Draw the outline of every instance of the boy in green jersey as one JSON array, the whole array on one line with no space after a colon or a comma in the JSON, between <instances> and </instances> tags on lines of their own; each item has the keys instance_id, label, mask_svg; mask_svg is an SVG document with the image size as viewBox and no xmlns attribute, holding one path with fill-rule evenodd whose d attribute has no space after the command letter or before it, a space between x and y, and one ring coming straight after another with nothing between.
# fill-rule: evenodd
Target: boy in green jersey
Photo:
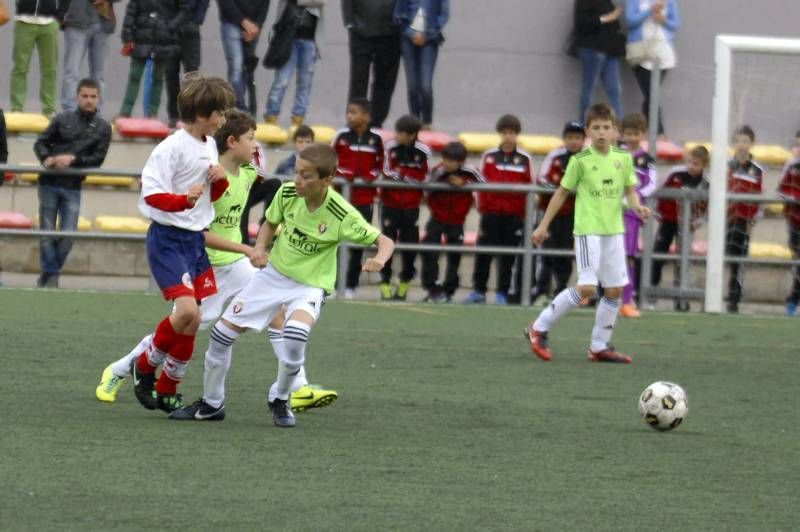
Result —
<instances>
[{"instance_id":1,"label":"boy in green jersey","mask_svg":"<svg viewBox=\"0 0 800 532\"><path fill-rule=\"evenodd\" d=\"M294 181L283 183L267 212L266 219L259 232L251 262L261 268L242 291L236 295L220 320L213 327L207 355L220 360L230 359L234 342L246 329L263 330L285 306L286 321L283 327L284 348L280 356L277 378L269 390L268 404L277 427L293 427L295 419L288 401L294 380L304 364L306 345L311 328L318 318L326 294L334 290L338 244L343 241L366 245L378 244L377 256L366 260L362 271L379 272L391 256L394 246L392 241L366 222L361 214L331 187L337 161L336 152L328 145L314 144L299 153ZM283 227L268 257L267 247L281 223Z\"/></svg>"},{"instance_id":2,"label":"boy in green jersey","mask_svg":"<svg viewBox=\"0 0 800 532\"><path fill-rule=\"evenodd\" d=\"M551 200L541 222L532 235L533 245L540 246L547 237L549 225L571 192L576 192L574 228L576 261L578 268L577 286L561 291L525 331L533 352L544 361L552 360L552 353L548 344L548 333L558 320L580 304L582 298L589 298L595 295L598 282L604 287L604 294L598 304L588 355L589 361L631 363L631 357L618 353L610 342L619 309L619 302L623 288L628 282L626 256L624 243L623 198L627 198L627 206L644 220L650 216L650 209L641 205L636 190L637 180L631 154L614 146L616 117L609 106L597 103L588 109L586 117L586 129L592 146L570 158L566 172Z\"/></svg>"}]
</instances>

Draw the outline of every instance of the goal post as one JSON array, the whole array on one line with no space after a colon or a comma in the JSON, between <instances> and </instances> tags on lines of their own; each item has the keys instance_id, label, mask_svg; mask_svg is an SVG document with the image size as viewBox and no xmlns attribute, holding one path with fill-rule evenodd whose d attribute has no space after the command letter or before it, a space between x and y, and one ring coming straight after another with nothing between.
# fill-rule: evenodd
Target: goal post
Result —
<instances>
[{"instance_id":1,"label":"goal post","mask_svg":"<svg viewBox=\"0 0 800 532\"><path fill-rule=\"evenodd\" d=\"M705 299L705 312L720 313L723 309L724 259L726 231L727 162L730 133L730 109L732 82L732 58L734 53L757 53L791 55L800 55L800 39L781 38L735 35L717 35L715 41L715 88L712 113L712 153L708 219L708 248L706 270Z\"/></svg>"}]
</instances>

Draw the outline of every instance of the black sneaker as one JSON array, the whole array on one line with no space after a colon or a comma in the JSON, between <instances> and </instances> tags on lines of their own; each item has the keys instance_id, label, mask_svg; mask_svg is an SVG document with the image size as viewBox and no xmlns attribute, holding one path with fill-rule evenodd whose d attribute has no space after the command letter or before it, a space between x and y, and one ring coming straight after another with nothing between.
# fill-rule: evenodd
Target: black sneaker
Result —
<instances>
[{"instance_id":1,"label":"black sneaker","mask_svg":"<svg viewBox=\"0 0 800 532\"><path fill-rule=\"evenodd\" d=\"M136 357L131 361L130 372L133 382L135 396L142 406L149 410L155 410L157 407L154 391L155 383L155 373L149 374L142 374L138 369L137 365L138 357Z\"/></svg>"},{"instance_id":2,"label":"black sneaker","mask_svg":"<svg viewBox=\"0 0 800 532\"><path fill-rule=\"evenodd\" d=\"M156 394L156 402L157 408L169 413L183 408L182 395L177 393L175 394Z\"/></svg>"},{"instance_id":3,"label":"black sneaker","mask_svg":"<svg viewBox=\"0 0 800 532\"><path fill-rule=\"evenodd\" d=\"M727 306L727 312L733 314L738 314L739 312L739 307L738 302L729 302Z\"/></svg>"},{"instance_id":4,"label":"black sneaker","mask_svg":"<svg viewBox=\"0 0 800 532\"><path fill-rule=\"evenodd\" d=\"M178 420L193 420L222 421L225 417L225 409L224 404L217 408L210 405L199 399L190 405L174 410L168 415L169 419Z\"/></svg>"},{"instance_id":5,"label":"black sneaker","mask_svg":"<svg viewBox=\"0 0 800 532\"><path fill-rule=\"evenodd\" d=\"M274 424L279 427L286 428L290 428L295 426L295 417L289 405L287 400L276 399L270 403L268 400L268 407L272 413Z\"/></svg>"}]
</instances>

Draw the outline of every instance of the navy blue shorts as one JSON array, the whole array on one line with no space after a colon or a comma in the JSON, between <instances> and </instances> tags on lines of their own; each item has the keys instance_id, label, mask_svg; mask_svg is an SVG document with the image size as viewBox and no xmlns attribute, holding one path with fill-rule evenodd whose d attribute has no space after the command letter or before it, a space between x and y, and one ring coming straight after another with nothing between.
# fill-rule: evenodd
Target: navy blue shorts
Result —
<instances>
[{"instance_id":1,"label":"navy blue shorts","mask_svg":"<svg viewBox=\"0 0 800 532\"><path fill-rule=\"evenodd\" d=\"M149 227L146 240L147 255L152 274L165 299L172 300L184 296L194 297L198 301L217 292L216 281L206 252L203 232L190 231L153 222Z\"/></svg>"}]
</instances>

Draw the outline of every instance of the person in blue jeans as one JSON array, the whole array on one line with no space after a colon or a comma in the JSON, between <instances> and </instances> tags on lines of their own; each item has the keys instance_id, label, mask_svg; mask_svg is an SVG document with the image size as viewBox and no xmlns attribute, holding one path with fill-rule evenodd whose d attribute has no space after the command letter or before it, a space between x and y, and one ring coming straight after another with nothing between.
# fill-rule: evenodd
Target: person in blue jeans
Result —
<instances>
[{"instance_id":1,"label":"person in blue jeans","mask_svg":"<svg viewBox=\"0 0 800 532\"><path fill-rule=\"evenodd\" d=\"M401 31L401 51L406 76L410 114L419 118L423 124L423 129L431 129L433 109L433 77L439 48L444 39L442 31L449 19L449 0L398 0L394 12L394 20Z\"/></svg>"},{"instance_id":2,"label":"person in blue jeans","mask_svg":"<svg viewBox=\"0 0 800 532\"><path fill-rule=\"evenodd\" d=\"M245 96L245 52L244 48L246 43L256 44L267 15L270 0L217 0L221 26L221 39L227 66L227 77L234 90L236 98L236 108L248 112Z\"/></svg>"},{"instance_id":3,"label":"person in blue jeans","mask_svg":"<svg viewBox=\"0 0 800 532\"><path fill-rule=\"evenodd\" d=\"M586 111L591 103L598 78L601 79L610 104L617 116L623 116L621 103L620 60L625 54L626 39L619 21L623 12L621 6L616 6L612 0L576 0L574 8L574 45L582 65L582 82L579 113L578 120L584 121Z\"/></svg>"},{"instance_id":4,"label":"person in blue jeans","mask_svg":"<svg viewBox=\"0 0 800 532\"><path fill-rule=\"evenodd\" d=\"M77 90L77 109L59 113L34 143L34 152L44 167L49 169L94 168L103 165L111 140L111 125L100 117L97 111L101 93L99 83L91 79L84 79L79 82ZM63 231L76 231L81 199L81 186L84 176L52 174L40 175L38 186L40 229L52 231L56 229L56 222L60 217L59 229ZM47 236L40 239L40 253L41 273L36 286L57 288L60 272L72 247L72 239Z\"/></svg>"},{"instance_id":5,"label":"person in blue jeans","mask_svg":"<svg viewBox=\"0 0 800 532\"><path fill-rule=\"evenodd\" d=\"M307 112L312 86L316 60L319 55L317 43L317 32L321 30L324 24L322 2L316 3L305 0L302 6L298 6L297 0L281 0L278 10L278 19L282 18L285 10L290 9L294 11L296 26L295 38L292 44L291 54L286 64L276 71L274 79L268 94L264 118L267 123L277 123L283 99L293 73L297 72L296 89L295 98L291 113L291 118L293 125L297 126L303 123Z\"/></svg>"}]
</instances>

